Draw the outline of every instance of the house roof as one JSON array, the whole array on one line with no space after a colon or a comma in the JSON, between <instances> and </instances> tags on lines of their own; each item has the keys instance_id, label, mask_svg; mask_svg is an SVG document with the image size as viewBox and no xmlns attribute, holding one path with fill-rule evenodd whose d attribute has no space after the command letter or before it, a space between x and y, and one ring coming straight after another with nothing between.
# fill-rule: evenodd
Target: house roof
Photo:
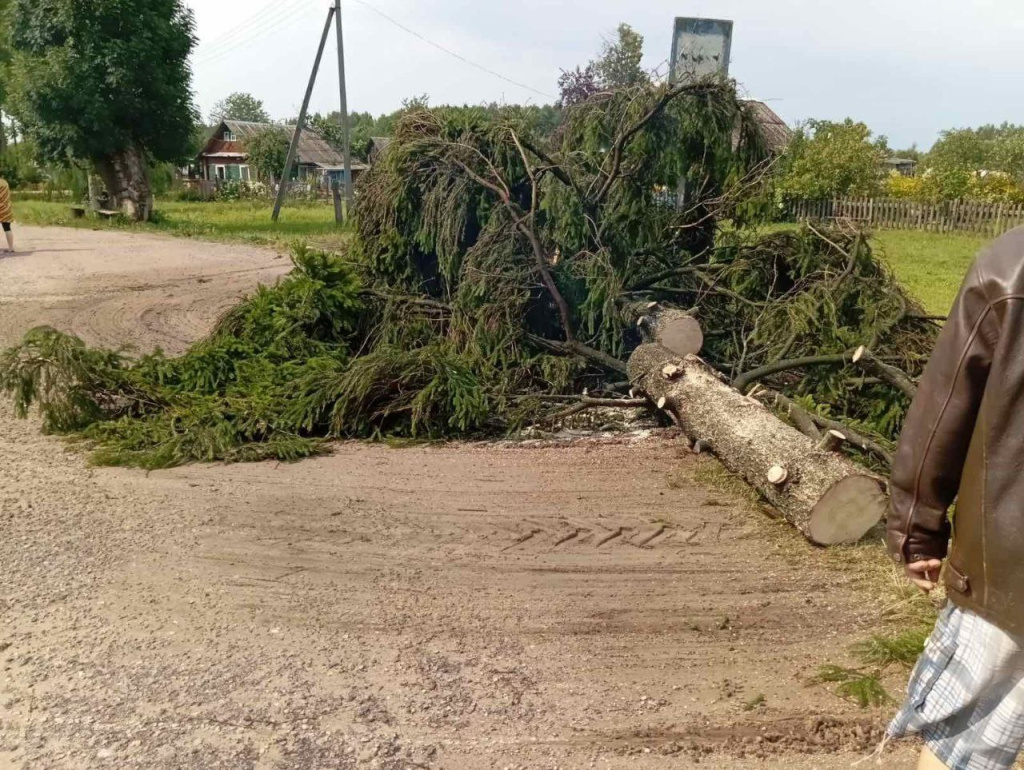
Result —
<instances>
[{"instance_id":1,"label":"house roof","mask_svg":"<svg viewBox=\"0 0 1024 770\"><path fill-rule=\"evenodd\" d=\"M367 154L371 163L375 163L393 141L391 137L371 137Z\"/></svg>"},{"instance_id":2,"label":"house roof","mask_svg":"<svg viewBox=\"0 0 1024 770\"><path fill-rule=\"evenodd\" d=\"M885 160L885 164L896 166L917 165L917 161L913 159L905 158L892 157Z\"/></svg>"},{"instance_id":3,"label":"house roof","mask_svg":"<svg viewBox=\"0 0 1024 770\"><path fill-rule=\"evenodd\" d=\"M286 134L289 139L294 135L295 125L288 125L229 120L223 120L215 129L202 154L205 157L245 156L244 142L265 130L277 130ZM343 154L334 149L320 134L307 125L303 130L300 138L297 156L297 163L305 165L314 165L325 168L342 168L344 164ZM225 141L222 137L225 127L235 135L236 141ZM366 165L354 159L351 161L353 170L365 170Z\"/></svg>"},{"instance_id":4,"label":"house roof","mask_svg":"<svg viewBox=\"0 0 1024 770\"><path fill-rule=\"evenodd\" d=\"M787 148L793 136L793 131L780 116L764 103L759 101L748 100L743 103L752 111L755 118L761 127L769 150L775 153L780 153Z\"/></svg>"}]
</instances>

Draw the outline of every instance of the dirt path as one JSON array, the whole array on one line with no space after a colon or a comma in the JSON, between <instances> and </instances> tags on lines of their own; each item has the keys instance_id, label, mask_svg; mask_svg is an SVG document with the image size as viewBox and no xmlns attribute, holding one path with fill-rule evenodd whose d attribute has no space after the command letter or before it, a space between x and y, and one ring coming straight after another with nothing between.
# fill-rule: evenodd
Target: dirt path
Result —
<instances>
[{"instance_id":1,"label":"dirt path","mask_svg":"<svg viewBox=\"0 0 1024 770\"><path fill-rule=\"evenodd\" d=\"M41 436L35 423L15 420L0 406L0 768L684 768L845 769L873 745L883 714L859 711L806 680L822 662L844 660L846 647L866 634L874 608L826 558L693 478L704 466L662 437L644 442L535 448L457 445L403 450L344 444L331 456L293 465L196 466L156 473L90 468L58 440ZM75 331L90 341L177 350L201 333L234 297L287 268L275 253L109 232L22 229L19 235L33 253L0 261L0 345L41 321ZM887 757L884 767L902 770L913 766L909 747Z\"/></svg>"}]
</instances>

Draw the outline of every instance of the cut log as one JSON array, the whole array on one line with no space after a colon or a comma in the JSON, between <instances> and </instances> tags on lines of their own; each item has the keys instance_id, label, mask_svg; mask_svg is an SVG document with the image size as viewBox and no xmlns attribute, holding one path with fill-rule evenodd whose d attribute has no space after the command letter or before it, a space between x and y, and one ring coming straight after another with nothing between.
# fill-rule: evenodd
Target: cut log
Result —
<instances>
[{"instance_id":1,"label":"cut log","mask_svg":"<svg viewBox=\"0 0 1024 770\"><path fill-rule=\"evenodd\" d=\"M726 466L760 492L787 520L812 542L823 545L857 542L883 518L888 504L884 481L840 454L823 449L813 440L777 417L772 411L748 398L722 380L716 372L695 356L679 357L661 345L649 344L640 346L629 360L629 375L636 391L659 403L670 412L690 439L714 453ZM668 381L661 373L669 363L682 371L680 375Z\"/></svg>"},{"instance_id":2,"label":"cut log","mask_svg":"<svg viewBox=\"0 0 1024 770\"><path fill-rule=\"evenodd\" d=\"M680 357L699 354L704 345L704 336L699 322L686 312L676 309L663 309L656 303L652 303L638 321L638 325L646 342L652 342L660 344Z\"/></svg>"}]
</instances>

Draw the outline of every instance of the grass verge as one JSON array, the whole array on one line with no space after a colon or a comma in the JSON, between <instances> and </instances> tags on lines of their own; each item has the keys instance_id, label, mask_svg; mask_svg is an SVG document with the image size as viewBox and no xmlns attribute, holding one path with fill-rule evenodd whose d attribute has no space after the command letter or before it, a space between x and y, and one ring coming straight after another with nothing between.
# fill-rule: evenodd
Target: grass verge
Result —
<instances>
[{"instance_id":1,"label":"grass verge","mask_svg":"<svg viewBox=\"0 0 1024 770\"><path fill-rule=\"evenodd\" d=\"M928 312L938 315L946 315L975 256L991 240L983 237L955 234L944 234L914 231L877 231L874 236L875 243L880 246L882 255L906 288L921 301Z\"/></svg>"},{"instance_id":2,"label":"grass verge","mask_svg":"<svg viewBox=\"0 0 1024 770\"><path fill-rule=\"evenodd\" d=\"M103 220L91 217L75 219L68 202L23 200L14 202L16 222L28 225L76 227L93 230L104 229L158 232L178 237L248 243L257 245L285 248L298 241L304 241L319 248L336 249L351 237L350 228L335 224L333 206L324 204L290 203L282 210L279 222L275 223L271 219L272 205L266 201L207 202L158 201L154 219L146 223L134 223L119 219Z\"/></svg>"}]
</instances>

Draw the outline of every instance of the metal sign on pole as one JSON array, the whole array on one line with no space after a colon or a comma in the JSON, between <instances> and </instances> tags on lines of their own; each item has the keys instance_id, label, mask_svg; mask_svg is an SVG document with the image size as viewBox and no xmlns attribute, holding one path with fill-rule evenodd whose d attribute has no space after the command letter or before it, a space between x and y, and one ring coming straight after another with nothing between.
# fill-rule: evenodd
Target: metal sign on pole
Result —
<instances>
[{"instance_id":1,"label":"metal sign on pole","mask_svg":"<svg viewBox=\"0 0 1024 770\"><path fill-rule=\"evenodd\" d=\"M340 95L340 112L343 140L343 145L345 200L344 215L346 219L351 213L353 205L353 184L351 167L350 124L347 102L347 97L344 50L341 5L340 0L335 0L334 6L337 36Z\"/></svg>"},{"instance_id":2,"label":"metal sign on pole","mask_svg":"<svg viewBox=\"0 0 1024 770\"><path fill-rule=\"evenodd\" d=\"M313 90L330 31L332 21L336 12L336 7L331 7L329 11L301 109L294 133L290 144L283 175L276 198L272 219L277 222L290 179L307 113Z\"/></svg>"},{"instance_id":3,"label":"metal sign on pole","mask_svg":"<svg viewBox=\"0 0 1024 770\"><path fill-rule=\"evenodd\" d=\"M672 52L670 62L670 81L675 83L689 79L698 80L717 75L728 78L733 32L733 22L729 20L680 17L675 19Z\"/></svg>"},{"instance_id":4,"label":"metal sign on pole","mask_svg":"<svg viewBox=\"0 0 1024 770\"><path fill-rule=\"evenodd\" d=\"M733 28L733 22L729 20L677 17L674 27L669 79L672 84L697 81L716 76L726 79L729 73ZM676 206L680 211L685 207L688 194L685 177L679 180L676 196Z\"/></svg>"}]
</instances>

